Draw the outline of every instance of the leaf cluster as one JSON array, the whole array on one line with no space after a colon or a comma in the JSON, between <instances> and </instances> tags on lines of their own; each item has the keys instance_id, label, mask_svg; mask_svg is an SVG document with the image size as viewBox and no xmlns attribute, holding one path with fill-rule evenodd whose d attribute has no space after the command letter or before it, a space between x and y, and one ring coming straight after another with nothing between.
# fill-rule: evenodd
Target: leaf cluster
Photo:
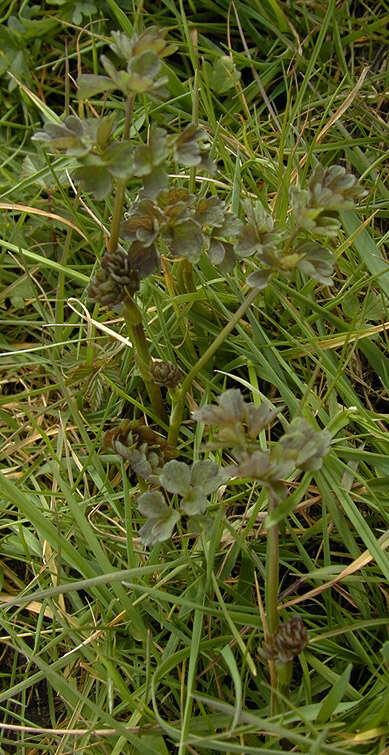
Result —
<instances>
[{"instance_id":1,"label":"leaf cluster","mask_svg":"<svg viewBox=\"0 0 389 755\"><path fill-rule=\"evenodd\" d=\"M336 236L340 226L338 215L338 211L352 209L355 200L362 197L367 193L360 185L354 175L347 172L343 166L335 165L328 168L318 165L315 169L308 183L307 189L291 187L291 199L293 218L296 225L319 236L329 237Z\"/></svg>"},{"instance_id":2,"label":"leaf cluster","mask_svg":"<svg viewBox=\"0 0 389 755\"><path fill-rule=\"evenodd\" d=\"M106 198L112 190L113 180L118 179L128 179L131 174L131 159L132 149L129 141L113 142L113 134L115 126L115 115L105 116L100 119L94 118L81 119L74 115L70 115L61 123L46 122L44 129L35 133L32 139L53 151L63 151L70 157L75 158L77 165L73 172L74 179L81 182L85 191L92 192L95 198L99 200Z\"/></svg>"},{"instance_id":3,"label":"leaf cluster","mask_svg":"<svg viewBox=\"0 0 389 755\"><path fill-rule=\"evenodd\" d=\"M219 55L213 65L207 62L204 63L204 66L211 90L219 95L224 95L232 89L239 83L241 76L240 72L236 68L233 60L228 55Z\"/></svg>"},{"instance_id":4,"label":"leaf cluster","mask_svg":"<svg viewBox=\"0 0 389 755\"><path fill-rule=\"evenodd\" d=\"M144 544L150 546L170 538L177 523L184 514L188 518L188 527L192 530L198 531L199 526L206 525L206 518L201 521L201 517L206 511L209 495L217 490L227 478L223 471L219 470L218 465L210 460L202 460L195 462L191 465L175 460L171 460L165 464L158 474L154 476L154 480L169 493L179 497L179 510L175 509L168 505L161 491L153 490L142 494L138 499L138 507L141 514L147 518L139 533Z\"/></svg>"},{"instance_id":5,"label":"leaf cluster","mask_svg":"<svg viewBox=\"0 0 389 755\"><path fill-rule=\"evenodd\" d=\"M218 398L218 406L207 405L192 413L195 419L217 428L215 441L211 447L230 448L237 462L228 466L225 470L229 477L246 477L257 480L274 496L278 497L283 494L284 488L281 482L297 470L306 471L314 471L320 469L324 457L328 452L332 435L326 430L317 431L302 417L295 417L282 437L265 451L258 448L257 438L259 433L275 419L280 410L272 406L270 402L265 401L258 407L251 403L245 403L239 389L229 389Z\"/></svg>"},{"instance_id":6,"label":"leaf cluster","mask_svg":"<svg viewBox=\"0 0 389 755\"><path fill-rule=\"evenodd\" d=\"M356 199L366 194L353 174L347 173L344 167L337 165L328 168L318 165L308 183L308 189L291 188L290 193L291 206L287 224L284 228L275 228L272 216L265 210L260 202L245 203L246 222L234 250L238 257L252 257L258 264L257 269L248 276L247 281L249 285L264 288L267 284L271 275L279 273L289 278L297 269L322 284L331 285L335 255L323 245L323 241L335 237L340 228L339 211L352 208Z\"/></svg>"},{"instance_id":7,"label":"leaf cluster","mask_svg":"<svg viewBox=\"0 0 389 755\"><path fill-rule=\"evenodd\" d=\"M190 125L179 138L168 137L163 129L155 129L147 146L138 147L136 163L137 176L144 176L144 188L139 198L127 213L121 227L122 236L129 240L137 239L146 246L162 238L174 257L183 256L192 263L197 263L203 251L207 251L210 261L226 274L231 272L237 262L246 259L256 269L247 276L249 286L264 288L272 275L279 274L289 277L299 270L323 284L331 285L335 255L314 239L316 227L300 221L304 215L294 214L297 193L292 191L292 209L288 225L283 228L276 227L273 217L260 202L242 201L243 220L236 215L216 196L198 198L185 189L167 189L168 179L162 163L168 151L168 143L173 149L173 156L186 166L201 165L201 132ZM299 202L309 216L308 203L315 201L327 202L335 219L335 206L344 207L364 193L354 177L345 173L344 168L332 172L329 179L326 171L319 167L311 179L309 191L301 193ZM318 219L330 217L319 208L315 210ZM320 236L325 227L324 223L320 227Z\"/></svg>"},{"instance_id":8,"label":"leaf cluster","mask_svg":"<svg viewBox=\"0 0 389 755\"><path fill-rule=\"evenodd\" d=\"M162 59L176 51L176 46L167 42L165 38L167 31L154 26L147 28L141 35L134 34L131 38L121 32L112 32L109 45L122 66L118 69L107 55L102 55L100 59L106 75L82 74L78 77L78 97L83 100L98 94L107 93L111 91L120 90L126 98L140 94L146 94L153 99L162 100L166 99L168 95L167 83L168 77L162 73Z\"/></svg>"},{"instance_id":9,"label":"leaf cluster","mask_svg":"<svg viewBox=\"0 0 389 755\"><path fill-rule=\"evenodd\" d=\"M192 263L197 263L203 250L208 250L211 261L222 266L225 271L229 270L236 260L231 242L237 235L242 226L241 222L217 197L199 198L185 189L163 189L153 198L143 193L126 214L121 227L122 238L132 241L136 239L147 247L161 238L174 257L184 257Z\"/></svg>"},{"instance_id":10,"label":"leaf cluster","mask_svg":"<svg viewBox=\"0 0 389 755\"><path fill-rule=\"evenodd\" d=\"M81 120L72 114L61 123L49 123L32 138L55 150L63 150L78 162L73 176L98 199L103 199L110 193L114 179L138 178L143 183L138 198L126 214L121 225L121 236L132 243L138 241L138 248L131 250L130 257L144 255L148 262L140 268L153 272L159 264L158 254L153 245L161 241L174 257L185 257L192 265L199 261L202 252L207 251L210 261L228 275L238 261L247 260L247 266L253 268L246 280L251 287L264 288L272 275L292 276L297 269L323 284L331 285L335 256L322 242L335 236L339 229L338 212L353 206L355 200L365 194L355 177L338 164L329 168L317 166L305 189L291 188L290 193L291 207L287 222L281 228L260 201L242 200L240 219L217 196L199 197L184 188L171 188L168 175L170 163L213 173L215 168L211 158L211 141L206 131L192 123L176 133L170 134L163 128L151 126L147 143L133 147L129 141L113 142L114 116ZM119 89L128 100L141 93L161 98L165 93L166 76L161 75L162 60L176 49L166 39L166 31L151 27L140 34L129 37L121 32L112 32L109 44L116 57L126 67L118 69L107 56L101 55L101 62L107 75L82 74L78 80L78 96L82 98ZM232 63L224 59L220 62L225 76L231 75L234 82ZM215 76L222 75L221 69L215 69Z\"/></svg>"},{"instance_id":11,"label":"leaf cluster","mask_svg":"<svg viewBox=\"0 0 389 755\"><path fill-rule=\"evenodd\" d=\"M218 397L218 405L208 404L193 412L194 419L217 428L214 442L211 447L243 449L257 440L259 434L263 429L271 424L281 409L273 406L270 401L264 400L260 406L244 401L241 391L237 389L228 389Z\"/></svg>"},{"instance_id":12,"label":"leaf cluster","mask_svg":"<svg viewBox=\"0 0 389 755\"><path fill-rule=\"evenodd\" d=\"M301 417L295 417L282 437L265 451L258 448L258 434L273 422L280 410L266 400L259 406L245 401L239 389L229 389L220 396L217 405L209 404L194 412L194 419L216 427L215 441L207 447L230 449L237 462L221 469L211 460L198 461L190 465L174 459L165 463L161 470L149 464L147 478L151 484L157 484L168 493L178 496L180 501L178 510L168 506L161 491L153 490L142 494L138 500L139 512L148 519L140 531L143 544L151 545L169 538L182 514L189 517L188 527L196 531L201 523L201 518L207 511L208 496L233 477L247 477L259 481L268 491L273 500L277 501L284 496L284 480L297 470L312 471L320 469L324 456L328 453L331 435L327 430L317 431ZM137 472L126 449L126 457ZM115 449L124 454L117 442Z\"/></svg>"}]
</instances>

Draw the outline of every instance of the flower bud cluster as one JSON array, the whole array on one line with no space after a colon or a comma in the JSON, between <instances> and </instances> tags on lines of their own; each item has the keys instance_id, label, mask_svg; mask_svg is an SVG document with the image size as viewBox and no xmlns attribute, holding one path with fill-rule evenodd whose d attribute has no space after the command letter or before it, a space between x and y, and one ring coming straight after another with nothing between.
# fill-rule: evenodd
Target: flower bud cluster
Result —
<instances>
[{"instance_id":1,"label":"flower bud cluster","mask_svg":"<svg viewBox=\"0 0 389 755\"><path fill-rule=\"evenodd\" d=\"M165 439L141 421L132 421L126 420L117 427L106 432L104 438L104 446L116 453L129 463L132 470L139 478L149 479L160 470L165 460L171 457L171 452Z\"/></svg>"},{"instance_id":2,"label":"flower bud cluster","mask_svg":"<svg viewBox=\"0 0 389 755\"><path fill-rule=\"evenodd\" d=\"M266 658L273 660L279 663L287 663L293 660L308 644L308 635L307 628L299 615L293 615L287 622L280 624L277 630L270 641L263 643L262 649Z\"/></svg>"},{"instance_id":3,"label":"flower bud cluster","mask_svg":"<svg viewBox=\"0 0 389 755\"><path fill-rule=\"evenodd\" d=\"M181 376L178 367L171 362L158 359L153 359L150 369L152 380L158 385L172 389L176 387L180 381Z\"/></svg>"},{"instance_id":4,"label":"flower bud cluster","mask_svg":"<svg viewBox=\"0 0 389 755\"><path fill-rule=\"evenodd\" d=\"M89 287L89 296L91 300L116 310L121 309L121 305L125 304L126 299L130 297L138 290L140 281L138 272L132 267L128 253L120 247L113 253L106 252L102 258L100 263L100 267L91 279Z\"/></svg>"}]
</instances>

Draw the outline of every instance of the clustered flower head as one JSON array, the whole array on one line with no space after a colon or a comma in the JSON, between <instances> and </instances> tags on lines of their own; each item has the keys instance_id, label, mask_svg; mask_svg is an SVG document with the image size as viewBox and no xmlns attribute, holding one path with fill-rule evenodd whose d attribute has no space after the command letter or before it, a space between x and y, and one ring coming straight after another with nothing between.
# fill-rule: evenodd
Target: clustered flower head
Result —
<instances>
[{"instance_id":1,"label":"clustered flower head","mask_svg":"<svg viewBox=\"0 0 389 755\"><path fill-rule=\"evenodd\" d=\"M157 359L153 359L150 369L152 380L158 385L164 386L171 389L176 387L180 381L180 372L176 365L168 361Z\"/></svg>"},{"instance_id":2,"label":"clustered flower head","mask_svg":"<svg viewBox=\"0 0 389 755\"><path fill-rule=\"evenodd\" d=\"M357 178L352 174L347 172L343 166L337 165L325 168L319 164L315 169L310 179L308 186L308 205L317 208L337 211L342 209L344 210L352 208L355 200L363 196L367 193L358 183Z\"/></svg>"},{"instance_id":3,"label":"clustered flower head","mask_svg":"<svg viewBox=\"0 0 389 755\"><path fill-rule=\"evenodd\" d=\"M112 309L116 309L126 301L127 297L131 297L139 288L139 278L138 274L131 266L128 254L125 249L119 248L112 254L106 252L101 260L99 268L91 279L89 286L89 298Z\"/></svg>"},{"instance_id":4,"label":"clustered flower head","mask_svg":"<svg viewBox=\"0 0 389 755\"><path fill-rule=\"evenodd\" d=\"M294 615L286 623L281 623L272 638L267 642L263 643L262 649L266 658L270 659L282 664L292 661L308 644L308 634L306 626L300 616Z\"/></svg>"},{"instance_id":5,"label":"clustered flower head","mask_svg":"<svg viewBox=\"0 0 389 755\"><path fill-rule=\"evenodd\" d=\"M153 244L145 250L139 242L134 242L128 251L120 246L112 253L106 251L100 262L99 268L91 279L89 287L89 298L116 311L121 312L125 309L126 302L138 291L141 280L155 270L159 264L159 256Z\"/></svg>"},{"instance_id":6,"label":"clustered flower head","mask_svg":"<svg viewBox=\"0 0 389 755\"><path fill-rule=\"evenodd\" d=\"M77 166L72 172L74 179L80 181L85 191L91 191L97 200L104 199L111 192L114 179L127 178L131 175L131 148L129 142L113 142L113 136L115 125L115 115L107 116L100 119L94 118L81 119L71 114L62 122L56 123L50 122L46 123L43 130L36 132L32 138L53 151L64 151L69 157L77 159Z\"/></svg>"},{"instance_id":7,"label":"clustered flower head","mask_svg":"<svg viewBox=\"0 0 389 755\"><path fill-rule=\"evenodd\" d=\"M117 427L106 432L103 441L105 447L113 451L128 462L133 472L142 479L149 479L161 469L165 460L171 457L171 451L165 439L141 421L126 420Z\"/></svg>"},{"instance_id":8,"label":"clustered flower head","mask_svg":"<svg viewBox=\"0 0 389 755\"><path fill-rule=\"evenodd\" d=\"M216 447L247 447L247 438L254 441L258 436L259 432L271 423L281 409L273 406L270 401L264 399L260 406L245 402L240 389L228 389L217 398L218 405L208 404L193 412L193 418L208 425L212 425L218 428L215 443Z\"/></svg>"},{"instance_id":9,"label":"clustered flower head","mask_svg":"<svg viewBox=\"0 0 389 755\"><path fill-rule=\"evenodd\" d=\"M128 211L121 226L121 233L124 238L130 240L135 238L139 240L146 246L159 237L164 239L171 253L175 256L183 256L193 262L198 261L203 245L201 227L195 216L194 201L194 196L185 189L162 189L155 199L141 197Z\"/></svg>"}]
</instances>

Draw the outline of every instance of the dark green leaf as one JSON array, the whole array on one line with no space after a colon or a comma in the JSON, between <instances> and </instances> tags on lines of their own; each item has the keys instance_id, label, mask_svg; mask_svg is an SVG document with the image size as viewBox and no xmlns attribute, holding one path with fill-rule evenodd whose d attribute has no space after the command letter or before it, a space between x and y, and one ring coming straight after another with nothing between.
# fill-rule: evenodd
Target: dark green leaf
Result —
<instances>
[{"instance_id":1,"label":"dark green leaf","mask_svg":"<svg viewBox=\"0 0 389 755\"><path fill-rule=\"evenodd\" d=\"M252 288L264 289L268 284L271 273L271 271L264 269L260 270L256 270L248 275L246 281L248 285Z\"/></svg>"},{"instance_id":2,"label":"dark green leaf","mask_svg":"<svg viewBox=\"0 0 389 755\"><path fill-rule=\"evenodd\" d=\"M313 241L309 241L297 247L296 252L303 257L297 263L298 269L325 285L333 285L332 277L335 258L331 252Z\"/></svg>"},{"instance_id":3,"label":"dark green leaf","mask_svg":"<svg viewBox=\"0 0 389 755\"><path fill-rule=\"evenodd\" d=\"M236 69L233 60L227 56L222 56L217 60L215 64L209 67L209 72L208 74L212 90L218 94L224 94L232 88L234 88L239 81L240 77L240 73Z\"/></svg>"},{"instance_id":4,"label":"dark green leaf","mask_svg":"<svg viewBox=\"0 0 389 755\"><path fill-rule=\"evenodd\" d=\"M223 243L213 238L212 238L209 245L208 254L210 261L213 265L218 265L222 263L225 257L225 247Z\"/></svg>"},{"instance_id":5,"label":"dark green leaf","mask_svg":"<svg viewBox=\"0 0 389 755\"><path fill-rule=\"evenodd\" d=\"M219 227L219 228L223 225L225 217L225 205L218 197L214 196L207 198L203 198L198 201L196 211L196 220L202 225L206 225L212 228Z\"/></svg>"},{"instance_id":6,"label":"dark green leaf","mask_svg":"<svg viewBox=\"0 0 389 755\"><path fill-rule=\"evenodd\" d=\"M151 127L149 143L146 145L139 145L136 149L134 155L134 174L141 177L150 173L154 166L158 166L166 160L168 156L167 134L164 129L156 127Z\"/></svg>"},{"instance_id":7,"label":"dark green leaf","mask_svg":"<svg viewBox=\"0 0 389 755\"><path fill-rule=\"evenodd\" d=\"M162 486L166 488L169 492L184 495L189 492L191 484L191 469L187 464L175 460L171 460L165 464L159 476L159 480Z\"/></svg>"},{"instance_id":8,"label":"dark green leaf","mask_svg":"<svg viewBox=\"0 0 389 755\"><path fill-rule=\"evenodd\" d=\"M226 212L224 217L224 221L221 227L217 228L214 233L217 237L228 238L234 237L238 236L241 232L243 227L243 222L232 212Z\"/></svg>"},{"instance_id":9,"label":"dark green leaf","mask_svg":"<svg viewBox=\"0 0 389 755\"><path fill-rule=\"evenodd\" d=\"M97 200L101 200L106 198L112 189L112 179L110 174L104 165L85 165L76 169L73 174L76 180L80 181L85 191L92 193Z\"/></svg>"},{"instance_id":10,"label":"dark green leaf","mask_svg":"<svg viewBox=\"0 0 389 755\"><path fill-rule=\"evenodd\" d=\"M115 113L111 114L113 115L103 117L99 120L98 125L96 132L96 143L99 149L103 150L107 147L113 132L116 118Z\"/></svg>"},{"instance_id":11,"label":"dark green leaf","mask_svg":"<svg viewBox=\"0 0 389 755\"><path fill-rule=\"evenodd\" d=\"M221 272L225 275L231 273L237 261L232 244L227 243L223 243L224 250L224 254L223 259L219 262L213 264L217 264Z\"/></svg>"},{"instance_id":12,"label":"dark green leaf","mask_svg":"<svg viewBox=\"0 0 389 755\"><path fill-rule=\"evenodd\" d=\"M183 497L181 503L181 507L187 516L191 516L199 514L203 514L206 508L207 501L206 497L200 489L191 488L189 492Z\"/></svg>"},{"instance_id":13,"label":"dark green leaf","mask_svg":"<svg viewBox=\"0 0 389 755\"><path fill-rule=\"evenodd\" d=\"M138 499L138 509L143 516L150 518L156 518L162 515L166 515L167 510L170 514L170 509L167 505L161 492L159 491L154 491L152 492L144 492Z\"/></svg>"},{"instance_id":14,"label":"dark green leaf","mask_svg":"<svg viewBox=\"0 0 389 755\"><path fill-rule=\"evenodd\" d=\"M105 70L111 82L115 86L111 86L111 89L119 89L128 96L133 93L131 85L130 76L126 71L118 71L110 60L103 54L100 59Z\"/></svg>"},{"instance_id":15,"label":"dark green leaf","mask_svg":"<svg viewBox=\"0 0 389 755\"><path fill-rule=\"evenodd\" d=\"M55 149L69 149L67 148L78 146L83 132L82 121L74 116L70 116L62 123L58 123L50 122L46 123L43 131L39 131L34 134L32 138L35 141L39 141L45 143Z\"/></svg>"},{"instance_id":16,"label":"dark green leaf","mask_svg":"<svg viewBox=\"0 0 389 755\"><path fill-rule=\"evenodd\" d=\"M143 198L134 203L134 204L126 215L124 220L121 225L121 233L126 240L138 240L145 245L153 243L159 234L161 227L166 221L163 213L155 202L150 198Z\"/></svg>"},{"instance_id":17,"label":"dark green leaf","mask_svg":"<svg viewBox=\"0 0 389 755\"><path fill-rule=\"evenodd\" d=\"M172 227L168 244L171 251L175 256L185 256L190 262L194 263L198 262L201 252L203 244L203 237L200 225L192 219L188 219Z\"/></svg>"},{"instance_id":18,"label":"dark green leaf","mask_svg":"<svg viewBox=\"0 0 389 755\"><path fill-rule=\"evenodd\" d=\"M210 536L213 523L213 519L209 516L202 514L198 514L189 517L187 523L187 528L189 532L199 533L203 532Z\"/></svg>"},{"instance_id":19,"label":"dark green leaf","mask_svg":"<svg viewBox=\"0 0 389 755\"><path fill-rule=\"evenodd\" d=\"M117 178L129 178L132 174L133 163L132 158L132 148L129 142L119 142L111 144L107 147L102 156L107 168L112 175Z\"/></svg>"},{"instance_id":20,"label":"dark green leaf","mask_svg":"<svg viewBox=\"0 0 389 755\"><path fill-rule=\"evenodd\" d=\"M201 167L211 172L212 170L212 165L209 160L209 155L211 144L208 135L205 131L193 124L189 124L183 131L176 136L172 142L174 158L178 163L186 167L192 167L196 166Z\"/></svg>"},{"instance_id":21,"label":"dark green leaf","mask_svg":"<svg viewBox=\"0 0 389 755\"><path fill-rule=\"evenodd\" d=\"M122 32L118 31L112 31L111 34L111 40L109 41L109 45L114 52L125 61L128 62L131 58L133 54L133 48L136 37L134 36L130 37L126 34Z\"/></svg>"},{"instance_id":22,"label":"dark green leaf","mask_svg":"<svg viewBox=\"0 0 389 755\"><path fill-rule=\"evenodd\" d=\"M151 546L158 542L162 542L170 538L176 525L180 518L179 512L173 510L166 504L162 495L158 490L151 492L147 492L141 495L138 500L138 508L141 514L147 518L147 520L140 530L140 535L143 543L147 546Z\"/></svg>"},{"instance_id":23,"label":"dark green leaf","mask_svg":"<svg viewBox=\"0 0 389 755\"><path fill-rule=\"evenodd\" d=\"M226 479L216 463L208 459L194 462L191 475L191 485L200 491L205 497L216 490Z\"/></svg>"},{"instance_id":24,"label":"dark green leaf","mask_svg":"<svg viewBox=\"0 0 389 755\"><path fill-rule=\"evenodd\" d=\"M139 81L143 80L146 82L150 81L150 83L145 90L142 89L138 91L146 91L152 85L153 81L160 72L162 64L156 53L151 50L145 50L134 57L130 62L127 69L130 74L135 74Z\"/></svg>"},{"instance_id":25,"label":"dark green leaf","mask_svg":"<svg viewBox=\"0 0 389 755\"><path fill-rule=\"evenodd\" d=\"M132 242L132 244L128 252L128 257L132 268L138 273L139 279L144 279L158 269L160 264L160 259L156 247L152 244L145 246L139 241Z\"/></svg>"},{"instance_id":26,"label":"dark green leaf","mask_svg":"<svg viewBox=\"0 0 389 755\"><path fill-rule=\"evenodd\" d=\"M144 194L151 199L155 199L161 191L167 188L169 182L169 178L167 172L163 166L158 166L153 168L149 174L145 176L143 180Z\"/></svg>"},{"instance_id":27,"label":"dark green leaf","mask_svg":"<svg viewBox=\"0 0 389 755\"><path fill-rule=\"evenodd\" d=\"M101 93L112 91L117 88L116 84L110 77L101 75L89 74L81 74L77 80L77 97L80 99L87 99Z\"/></svg>"}]
</instances>

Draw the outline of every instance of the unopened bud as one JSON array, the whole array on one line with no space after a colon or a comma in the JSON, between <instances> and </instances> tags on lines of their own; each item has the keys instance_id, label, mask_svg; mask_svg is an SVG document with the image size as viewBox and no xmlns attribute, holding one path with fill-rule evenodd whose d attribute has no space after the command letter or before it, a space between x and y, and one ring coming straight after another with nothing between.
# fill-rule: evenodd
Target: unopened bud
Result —
<instances>
[{"instance_id":1,"label":"unopened bud","mask_svg":"<svg viewBox=\"0 0 389 755\"><path fill-rule=\"evenodd\" d=\"M152 363L150 369L152 379L157 385L161 385L170 388L175 388L180 381L180 371L172 362L156 359Z\"/></svg>"},{"instance_id":2,"label":"unopened bud","mask_svg":"<svg viewBox=\"0 0 389 755\"><path fill-rule=\"evenodd\" d=\"M308 643L308 633L306 627L300 616L296 615L291 617L287 622L280 624L271 641L263 644L263 651L265 656L269 659L274 660L280 663L288 663L304 649Z\"/></svg>"}]
</instances>

